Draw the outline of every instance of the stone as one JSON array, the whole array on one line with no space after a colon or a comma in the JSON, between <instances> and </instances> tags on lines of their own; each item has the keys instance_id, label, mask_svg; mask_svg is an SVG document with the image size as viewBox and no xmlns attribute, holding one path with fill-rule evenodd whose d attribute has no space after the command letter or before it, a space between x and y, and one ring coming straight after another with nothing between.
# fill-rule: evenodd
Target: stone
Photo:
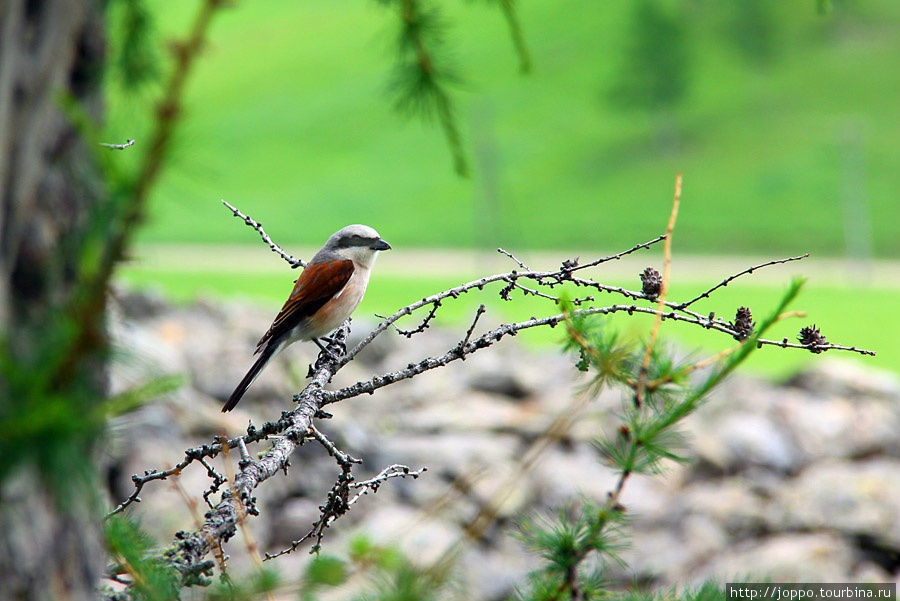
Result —
<instances>
[{"instance_id":1,"label":"stone","mask_svg":"<svg viewBox=\"0 0 900 601\"><path fill-rule=\"evenodd\" d=\"M436 399L416 411L398 416L401 429L422 432L441 432L449 430L464 431L468 430L493 432L519 432L538 433L544 429L547 421L546 416L527 404L518 403L479 392L471 392L464 396L451 399Z\"/></svg>"},{"instance_id":2,"label":"stone","mask_svg":"<svg viewBox=\"0 0 900 601\"><path fill-rule=\"evenodd\" d=\"M787 392L777 408L778 414L805 455L818 458L850 458L884 453L895 456L900 454L900 437L896 436L900 428L900 402L878 397L848 398L831 394L824 398L815 396L809 392Z\"/></svg>"},{"instance_id":3,"label":"stone","mask_svg":"<svg viewBox=\"0 0 900 601\"><path fill-rule=\"evenodd\" d=\"M865 535L886 543L895 548L900 548L900 523L896 520L900 512L900 462L886 458L874 458L862 461L828 460L816 463L785 484L773 500L774 510L771 515L770 528L775 530L794 529L827 529L856 536Z\"/></svg>"},{"instance_id":4,"label":"stone","mask_svg":"<svg viewBox=\"0 0 900 601\"><path fill-rule=\"evenodd\" d=\"M786 473L795 472L808 460L786 429L768 415L742 410L736 410L718 418L711 423L689 422L687 428L692 434L689 438L698 457L705 461L717 466L725 472L733 472L744 466L760 466Z\"/></svg>"},{"instance_id":5,"label":"stone","mask_svg":"<svg viewBox=\"0 0 900 601\"><path fill-rule=\"evenodd\" d=\"M858 360L829 358L812 363L810 368L804 370L788 379L784 384L804 389L820 397L840 396L852 399L871 397L900 400L900 378L894 373L862 366Z\"/></svg>"},{"instance_id":6,"label":"stone","mask_svg":"<svg viewBox=\"0 0 900 601\"><path fill-rule=\"evenodd\" d=\"M610 579L619 586L639 579L660 587L754 576L774 580L883 580L898 568L900 495L900 407L896 377L820 360L785 386L735 373L682 426L688 463L662 462L663 475L630 475L620 499L629 519L621 531L630 568L611 566ZM592 445L599 438L615 434L627 395L614 388L586 392L587 380L556 350L532 351L511 340L418 377L327 407L335 418L318 422L318 428L341 448L364 461L353 472L362 480L395 463L430 469L418 479L393 479L362 499L326 533L324 552L343 555L349 538L361 530L377 543L397 543L420 566L458 551L458 581L471 599L501 600L543 561L512 537L523 517L546 514L582 498L602 503L619 478ZM122 355L111 369L112 390L120 392L165 374L185 374L183 387L111 422L105 464L117 502L131 491L130 474L178 463L185 448L206 443L222 431L235 435L294 406L290 396L301 388L316 347L306 343L295 344L266 369L234 412L221 414L221 403L250 366L254 345L278 309L208 301L175 306L156 296L125 294L111 314L110 330ZM321 445L308 442L295 451L289 471L269 479L256 492L262 517L249 519L247 526L265 551L277 552L309 529L340 470ZM366 352L339 372L328 388L342 387L444 352L457 344L463 332L435 327L408 340L391 330L381 334ZM141 495L145 502L128 509L164 544L177 529L195 527L186 503L170 481L148 483ZM203 513L201 493L210 484L204 468L194 463L177 480ZM498 512L476 543L467 540L462 530L491 502ZM286 574L301 574L308 560L308 544L271 565ZM225 548L236 570L253 571L241 534ZM353 322L350 348L368 332L373 322ZM416 327L424 314L404 318L401 328ZM250 446L252 455L266 451L269 441ZM336 592L327 599L346 599L353 594ZM225 474L221 456L211 463Z\"/></svg>"},{"instance_id":7,"label":"stone","mask_svg":"<svg viewBox=\"0 0 900 601\"><path fill-rule=\"evenodd\" d=\"M689 580L697 585L708 578L725 583L740 580L754 582L764 581L777 582L823 582L846 581L854 564L855 553L849 542L837 535L825 533L782 533L739 542L729 547L726 552L715 554L704 563L690 570Z\"/></svg>"},{"instance_id":8,"label":"stone","mask_svg":"<svg viewBox=\"0 0 900 601\"><path fill-rule=\"evenodd\" d=\"M432 565L453 549L462 539L459 528L453 524L434 517L424 515L412 508L402 505L387 506L381 505L373 508L369 513L358 525L358 531L366 536L376 544L383 545L397 545L414 564L423 568Z\"/></svg>"},{"instance_id":9,"label":"stone","mask_svg":"<svg viewBox=\"0 0 900 601\"><path fill-rule=\"evenodd\" d=\"M767 527L766 513L768 502L763 496L754 491L754 483L742 475L722 479L693 482L683 489L673 493L671 499L671 513L676 520L681 520L688 516L697 515L705 516L716 521L730 537L743 538L756 535Z\"/></svg>"}]
</instances>

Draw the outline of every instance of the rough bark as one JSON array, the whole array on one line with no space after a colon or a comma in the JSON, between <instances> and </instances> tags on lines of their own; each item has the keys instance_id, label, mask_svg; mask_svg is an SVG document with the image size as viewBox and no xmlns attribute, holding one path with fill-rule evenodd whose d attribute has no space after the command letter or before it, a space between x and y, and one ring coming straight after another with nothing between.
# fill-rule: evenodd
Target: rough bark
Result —
<instances>
[{"instance_id":1,"label":"rough bark","mask_svg":"<svg viewBox=\"0 0 900 601\"><path fill-rule=\"evenodd\" d=\"M61 108L60 96L70 95L96 120L101 112L101 73L104 48L103 7L99 0L0 0L0 329L5 351L26 370L41 336L46 335L46 325L66 307L77 279L79 254L75 250L92 213L102 200L102 185L83 143ZM96 579L102 568L98 519L83 496L74 495L63 501L48 493L45 478L31 461L23 461L0 485L0 599L96 599ZM81 375L89 373L99 394L103 379L99 362L88 358L79 369ZM18 402L4 382L0 381L0 405ZM73 453L91 452L80 445Z\"/></svg>"}]
</instances>

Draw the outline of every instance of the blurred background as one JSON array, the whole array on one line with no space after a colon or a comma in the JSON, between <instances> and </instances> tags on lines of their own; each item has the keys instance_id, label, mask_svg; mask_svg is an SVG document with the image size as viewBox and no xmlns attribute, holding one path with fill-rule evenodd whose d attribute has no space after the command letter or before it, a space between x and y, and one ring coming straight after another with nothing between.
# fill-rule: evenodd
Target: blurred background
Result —
<instances>
[{"instance_id":1,"label":"blurred background","mask_svg":"<svg viewBox=\"0 0 900 601\"><path fill-rule=\"evenodd\" d=\"M219 410L250 361L251 349L298 276L222 205L223 199L255 218L286 251L308 259L331 233L350 222L373 225L394 248L380 258L352 331L358 338L379 315L456 284L515 267L498 245L539 270L619 252L665 232L677 173L685 179L673 245L671 300L690 299L734 273L769 260L811 253L806 260L769 267L736 281L694 307L728 320L743 305L760 321L772 311L793 276L810 278L794 308L807 315L777 323L770 337L795 341L801 326L816 324L829 341L876 350L876 358L773 349L758 353L683 424L686 461L654 476L634 474L621 498L634 544L605 576L617 586L665 587L756 576L780 580L896 581L900 575L900 377L900 228L897 208L900 70L900 4L887 0L729 0L385 2L246 2L131 0L107 4L108 60L104 141L137 143L104 157L146 173L160 122L178 122L159 180L152 180L149 213L119 280L109 314L115 357L110 370L111 391L119 397L164 374L183 385L111 421L101 471L116 502L131 494L130 474L175 461L182 449L272 418L303 384L313 345L295 345L264 372L234 413ZM576 499L615 499L617 466L595 452L598 439L629 440L619 420L623 397L613 387L593 396L560 349L563 328L524 333L462 363L341 405L321 427L336 443L364 459L361 475L397 462L430 468L425 478L388 484L329 531L326 551L374 566L359 546L393 544L431 576L454 563L457 598L505 600L541 562L514 539L524 516L543 515ZM411 340L387 333L336 376L333 386L350 384L453 348L481 301L488 309L478 329L559 311L547 298L499 299L500 286L445 303L432 330ZM289 477L273 479L258 489L262 518L228 548L236 573L252 571L252 549L275 553L315 521L337 466L305 444ZM196 526L184 508L209 482L202 469L186 469L176 484L142 490L143 503L126 510L160 540ZM736 341L665 320L661 336L678 361L734 346ZM638 274L648 265L663 271L662 249L655 247L588 271L592 279L639 290ZM301 551L280 560L277 568L290 583L278 598L293 598L316 564ZM170 69L191 66L184 107L155 108ZM653 320L639 314L610 320L621 341L646 337ZM184 41L216 13L196 64Z\"/></svg>"},{"instance_id":2,"label":"blurred background","mask_svg":"<svg viewBox=\"0 0 900 601\"><path fill-rule=\"evenodd\" d=\"M173 533L201 527L199 494L221 492L222 480L205 462L137 491L132 476L175 463L184 450L277 417L305 382L313 344L295 344L259 377L235 412L220 412L259 339L297 278L221 201L231 203L260 222L289 253L308 259L332 232L350 223L368 223L394 246L380 258L366 296L354 315L352 345L376 320L426 295L517 266L496 247L504 247L536 270L614 254L664 234L677 175L683 174L668 300L690 300L730 275L769 261L811 253L807 259L765 267L720 289L691 308L729 321L740 306L761 323L777 305L793 276L810 278L791 311L768 332L772 339L796 340L801 327L818 327L829 342L877 350L877 357L764 348L681 423L717 365L703 360L736 340L666 320L638 376L629 380L636 358L617 346L643 348L653 321L647 314L585 324L578 352L562 352L563 327L524 332L485 353L337 406L322 432L362 460L355 473L362 479L398 462L429 469L422 479L393 482L360 503L328 532L332 565L388 568L424 593L373 598L502 600L555 554L567 585L539 598L577 597L569 531L596 538L597 526L546 527L554 543L526 549L517 539L528 517L585 506L585 519L629 520L617 536L592 545L623 554L606 573L591 569L592 591L601 577L622 591L753 578L777 582L900 580L900 4L896 0L0 0L0 597L96 599L95 580L109 558L141 587L156 589L157 561L140 556ZM237 574L259 573L255 552L278 553L318 519L339 467L313 444L298 449L289 476L271 479L254 492L261 515L223 550ZM411 340L387 331L340 371L330 385L344 387L457 348L479 302L488 312L469 331L470 336L507 321L558 313L554 298L520 297L504 303L499 285L442 305L433 329ZM583 272L603 283L639 290L648 265L663 271L662 248L652 247ZM310 576L324 556L310 561L303 548L277 562L284 579L278 599L314 599ZM208 593L193 589L188 599L250 599L227 582ZM100 521L99 514L140 492L142 503L127 506L125 520ZM162 594L134 598L173 598L192 570L160 581ZM572 367L588 363L624 388L600 385ZM672 449L687 460L649 475ZM658 369L642 403L632 391ZM221 453L214 463L228 477L236 467ZM603 516L587 506L602 501L619 517ZM174 533L185 552L199 539Z\"/></svg>"},{"instance_id":3,"label":"blurred background","mask_svg":"<svg viewBox=\"0 0 900 601\"><path fill-rule=\"evenodd\" d=\"M564 258L620 251L664 232L676 172L684 173L684 195L674 240L673 295L690 295L755 262L810 252L811 259L762 273L724 290L718 302L700 308L729 315L742 303L761 315L794 273L813 277L799 303L829 338L879 350L871 364L900 371L900 346L893 338L898 320L883 309L900 305L899 159L900 5L890 0L816 2L664 0L522 2L516 9L527 57L518 53L503 11L491 2L448 3L432 22L455 124L469 177L459 176L439 118L422 119L399 109L395 66L399 39L396 13L378 2L272 1L264 3L239 2L216 18L207 48L189 83L186 109L168 168L153 193L150 215L133 262L121 273L124 280L183 300L206 294L251 298L277 310L295 275L219 203L224 198L261 222L271 236L293 254L306 257L340 226L357 222L373 225L396 249L383 258L361 311L387 313L428 292L509 266L495 257L498 244L537 268L555 266ZM108 139L142 138L149 124L147 107L157 92L152 83L133 89L114 76L108 80ZM151 47L160 47L188 27L196 2L146 2ZM112 4L111 57L122 61L135 51L127 35L134 16L120 4ZM804 354L759 353L750 368L778 376L808 359ZM653 254L595 275L637 289L637 273L649 263L661 268L659 256ZM668 334L690 345L708 344L675 327ZM470 312L462 306L443 315L450 322ZM540 345L557 339L539 332L527 340ZM515 310L528 317L535 309L526 302ZM800 324L789 324L782 335L794 337Z\"/></svg>"}]
</instances>

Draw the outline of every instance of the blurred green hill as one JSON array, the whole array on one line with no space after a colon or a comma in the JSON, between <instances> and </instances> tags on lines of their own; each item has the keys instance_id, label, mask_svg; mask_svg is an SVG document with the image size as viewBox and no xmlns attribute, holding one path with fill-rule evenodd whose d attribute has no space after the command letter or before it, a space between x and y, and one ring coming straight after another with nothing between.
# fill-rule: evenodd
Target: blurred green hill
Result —
<instances>
[{"instance_id":1,"label":"blurred green hill","mask_svg":"<svg viewBox=\"0 0 900 601\"><path fill-rule=\"evenodd\" d=\"M762 0L651 2L666 36L643 30L633 2L556 0L518 3L522 25L534 62L534 73L522 77L502 13L490 2L446 2L446 46L462 78L456 92L458 118L474 173L469 180L456 177L441 130L405 118L393 111L387 87L394 59L397 15L375 1L238 2L215 24L212 40L192 82L172 164L155 193L143 242L256 242L252 230L236 226L218 202L223 197L256 217L281 244L317 245L330 233L350 221L372 224L396 246L508 246L514 248L623 248L656 235L665 227L675 172L684 172L685 188L678 230L679 253L846 253L900 257L898 141L900 137L900 4L894 0L835 0L832 13L820 16L814 2L779 2ZM143 139L148 92L126 94L111 80L108 135L111 140ZM187 28L194 1L147 3L157 15L160 40ZM642 36L666 41L662 48L640 48ZM659 87L667 95L647 99Z\"/></svg>"}]
</instances>

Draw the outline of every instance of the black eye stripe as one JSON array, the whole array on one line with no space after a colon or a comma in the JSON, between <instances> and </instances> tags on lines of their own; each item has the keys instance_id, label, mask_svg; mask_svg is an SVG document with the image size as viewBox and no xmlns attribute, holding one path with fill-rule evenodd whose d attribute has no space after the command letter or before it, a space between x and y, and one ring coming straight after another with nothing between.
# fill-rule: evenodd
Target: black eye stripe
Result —
<instances>
[{"instance_id":1,"label":"black eye stripe","mask_svg":"<svg viewBox=\"0 0 900 601\"><path fill-rule=\"evenodd\" d=\"M378 239L375 238L367 238L360 235L352 235L341 239L337 245L342 248L355 247L367 247Z\"/></svg>"}]
</instances>

